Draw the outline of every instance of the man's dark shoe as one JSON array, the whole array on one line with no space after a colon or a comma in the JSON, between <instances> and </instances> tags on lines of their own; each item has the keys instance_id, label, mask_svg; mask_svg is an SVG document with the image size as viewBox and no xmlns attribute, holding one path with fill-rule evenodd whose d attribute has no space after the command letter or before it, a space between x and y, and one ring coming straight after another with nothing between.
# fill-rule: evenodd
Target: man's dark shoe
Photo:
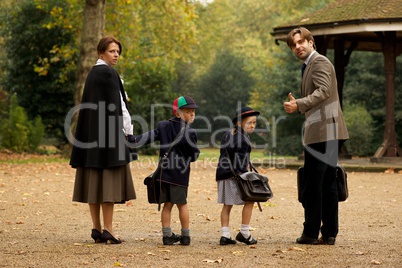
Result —
<instances>
[{"instance_id":1,"label":"man's dark shoe","mask_svg":"<svg viewBox=\"0 0 402 268\"><path fill-rule=\"evenodd\" d=\"M236 241L230 238L227 238L223 236L221 236L219 243L221 245L237 244L236 243Z\"/></svg>"},{"instance_id":2,"label":"man's dark shoe","mask_svg":"<svg viewBox=\"0 0 402 268\"><path fill-rule=\"evenodd\" d=\"M335 245L336 238L334 237L325 237L321 236L318 240L319 245L320 244L329 245Z\"/></svg>"},{"instance_id":3,"label":"man's dark shoe","mask_svg":"<svg viewBox=\"0 0 402 268\"><path fill-rule=\"evenodd\" d=\"M190 236L181 236L180 239L180 244L183 245L190 245L190 240L191 242Z\"/></svg>"},{"instance_id":4,"label":"man's dark shoe","mask_svg":"<svg viewBox=\"0 0 402 268\"><path fill-rule=\"evenodd\" d=\"M166 236L163 237L163 245L173 245L175 243L180 241L181 237L180 235L177 235L173 233L172 234L170 237Z\"/></svg>"},{"instance_id":5,"label":"man's dark shoe","mask_svg":"<svg viewBox=\"0 0 402 268\"><path fill-rule=\"evenodd\" d=\"M242 242L248 245L250 245L257 244L257 240L251 237L251 235L247 238L244 237L241 233L240 231L236 236L236 240L240 242Z\"/></svg>"},{"instance_id":6,"label":"man's dark shoe","mask_svg":"<svg viewBox=\"0 0 402 268\"><path fill-rule=\"evenodd\" d=\"M301 244L307 244L316 245L318 244L318 240L313 238L311 238L309 237L304 234L302 234L301 237L300 237L296 239L296 243Z\"/></svg>"}]
</instances>

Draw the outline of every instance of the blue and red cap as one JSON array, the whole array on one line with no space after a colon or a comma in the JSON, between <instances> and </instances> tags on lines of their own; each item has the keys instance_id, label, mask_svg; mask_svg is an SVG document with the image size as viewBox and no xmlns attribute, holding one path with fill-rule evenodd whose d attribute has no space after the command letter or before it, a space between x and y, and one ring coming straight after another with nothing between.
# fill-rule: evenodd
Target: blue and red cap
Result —
<instances>
[{"instance_id":1,"label":"blue and red cap","mask_svg":"<svg viewBox=\"0 0 402 268\"><path fill-rule=\"evenodd\" d=\"M173 113L177 113L175 112L179 109L186 108L193 109L197 109L198 107L195 103L195 102L191 97L187 96L181 96L177 98L176 98L173 103Z\"/></svg>"}]
</instances>

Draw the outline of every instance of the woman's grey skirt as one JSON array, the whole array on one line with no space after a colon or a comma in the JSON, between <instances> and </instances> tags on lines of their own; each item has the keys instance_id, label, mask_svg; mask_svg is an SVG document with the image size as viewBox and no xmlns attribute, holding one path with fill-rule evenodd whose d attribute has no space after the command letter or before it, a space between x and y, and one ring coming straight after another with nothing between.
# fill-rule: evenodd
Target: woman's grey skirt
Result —
<instances>
[{"instance_id":1,"label":"woman's grey skirt","mask_svg":"<svg viewBox=\"0 0 402 268\"><path fill-rule=\"evenodd\" d=\"M78 167L76 170L76 174L73 195L73 201L95 204L108 203L124 203L129 200L136 199L136 195L130 169L130 164L126 165L107 169L89 168L84 168Z\"/></svg>"}]
</instances>

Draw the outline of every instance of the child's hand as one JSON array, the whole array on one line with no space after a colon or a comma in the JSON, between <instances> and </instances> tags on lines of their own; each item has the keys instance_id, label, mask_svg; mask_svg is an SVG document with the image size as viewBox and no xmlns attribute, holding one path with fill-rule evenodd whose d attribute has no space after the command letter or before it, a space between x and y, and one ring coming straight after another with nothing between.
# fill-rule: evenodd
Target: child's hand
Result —
<instances>
[{"instance_id":1,"label":"child's hand","mask_svg":"<svg viewBox=\"0 0 402 268\"><path fill-rule=\"evenodd\" d=\"M127 137L126 137L129 142L132 143L136 143L136 139L134 135L129 135L131 134L127 135Z\"/></svg>"}]
</instances>

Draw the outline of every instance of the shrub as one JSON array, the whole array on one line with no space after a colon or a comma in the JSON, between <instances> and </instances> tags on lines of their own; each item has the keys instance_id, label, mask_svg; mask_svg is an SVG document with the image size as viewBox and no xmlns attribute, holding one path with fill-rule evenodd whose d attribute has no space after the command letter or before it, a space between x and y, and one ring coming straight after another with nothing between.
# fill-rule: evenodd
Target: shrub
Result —
<instances>
[{"instance_id":1,"label":"shrub","mask_svg":"<svg viewBox=\"0 0 402 268\"><path fill-rule=\"evenodd\" d=\"M22 107L18 105L16 96L12 95L10 102L10 109L8 117L3 120L0 130L2 147L19 153L28 151L32 152L36 150L43 138L45 129L40 117L38 117L33 121L29 121L27 115L25 111Z\"/></svg>"},{"instance_id":2,"label":"shrub","mask_svg":"<svg viewBox=\"0 0 402 268\"><path fill-rule=\"evenodd\" d=\"M349 135L349 139L346 144L345 144L350 154L356 156L364 156L371 155L375 152L376 148L373 147L373 135L374 131L373 119L368 111L362 105L356 104L345 103L344 110L344 116L345 120L348 130Z\"/></svg>"}]
</instances>

